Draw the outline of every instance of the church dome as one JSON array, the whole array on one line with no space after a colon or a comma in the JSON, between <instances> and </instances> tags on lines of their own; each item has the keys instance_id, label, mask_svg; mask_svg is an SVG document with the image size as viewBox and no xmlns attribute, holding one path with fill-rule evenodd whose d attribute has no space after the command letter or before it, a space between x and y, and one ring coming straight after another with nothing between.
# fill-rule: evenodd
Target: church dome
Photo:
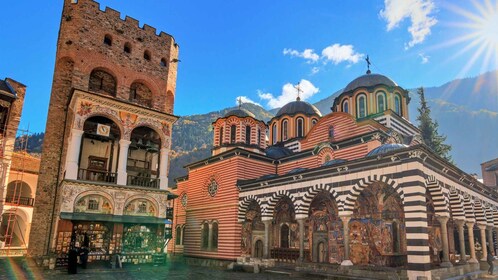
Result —
<instances>
[{"instance_id":1,"label":"church dome","mask_svg":"<svg viewBox=\"0 0 498 280\"><path fill-rule=\"evenodd\" d=\"M245 117L250 117L255 118L255 115L247 110L241 108L237 108L237 109L232 110L228 112L224 115L225 118L230 116Z\"/></svg>"},{"instance_id":2,"label":"church dome","mask_svg":"<svg viewBox=\"0 0 498 280\"><path fill-rule=\"evenodd\" d=\"M278 111L275 117L279 117L283 115L289 115L291 116L300 113L307 115L317 115L321 117L322 115L320 111L313 105L309 103L304 101L296 100L285 105Z\"/></svg>"},{"instance_id":3,"label":"church dome","mask_svg":"<svg viewBox=\"0 0 498 280\"><path fill-rule=\"evenodd\" d=\"M361 87L373 87L377 85L385 85L390 87L394 87L398 85L391 79L383 75L379 74L365 74L355 79L348 84L343 91L344 92L349 92Z\"/></svg>"},{"instance_id":4,"label":"church dome","mask_svg":"<svg viewBox=\"0 0 498 280\"><path fill-rule=\"evenodd\" d=\"M366 157L373 156L378 156L389 153L390 152L401 149L407 148L410 146L403 144L399 144L395 143L397 144L384 144L370 151L366 156Z\"/></svg>"}]
</instances>

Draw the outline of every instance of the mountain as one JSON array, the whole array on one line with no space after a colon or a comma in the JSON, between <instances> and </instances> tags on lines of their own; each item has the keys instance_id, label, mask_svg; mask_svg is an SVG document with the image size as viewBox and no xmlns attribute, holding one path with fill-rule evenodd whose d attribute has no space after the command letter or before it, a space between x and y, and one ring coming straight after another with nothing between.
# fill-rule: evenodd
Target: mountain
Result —
<instances>
[{"instance_id":1,"label":"mountain","mask_svg":"<svg viewBox=\"0 0 498 280\"><path fill-rule=\"evenodd\" d=\"M437 87L425 87L425 94L432 112L432 117L439 122L439 132L447 136L447 143L453 146L451 154L456 165L466 172L481 175L480 163L493 159L498 156L498 71L485 73L479 76L455 80ZM172 152L169 175L170 185L174 185L174 179L187 174L183 166L210 156L213 138L211 127L212 123L234 107L208 113L181 117L175 124L173 128ZM266 122L272 118L279 108L268 111L257 105L246 103L241 106L255 114L257 118ZM325 115L330 113L334 98L343 90L339 90L330 96L313 104ZM417 111L419 100L415 89L409 90L412 99L409 106L410 121L416 125ZM44 134L40 133L32 136L28 142L28 152L40 153Z\"/></svg>"}]
</instances>

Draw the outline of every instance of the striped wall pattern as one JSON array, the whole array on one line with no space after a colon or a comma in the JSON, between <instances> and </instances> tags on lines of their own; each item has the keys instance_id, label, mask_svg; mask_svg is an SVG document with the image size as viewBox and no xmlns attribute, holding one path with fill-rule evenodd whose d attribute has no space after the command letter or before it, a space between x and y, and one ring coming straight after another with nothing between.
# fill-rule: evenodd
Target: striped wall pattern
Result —
<instances>
[{"instance_id":1,"label":"striped wall pattern","mask_svg":"<svg viewBox=\"0 0 498 280\"><path fill-rule=\"evenodd\" d=\"M443 216L449 216L449 212L448 210L450 206L449 200L443 192L442 188L440 184L442 184L432 175L431 175L427 177L426 182L427 189L431 195L433 201L436 214Z\"/></svg>"},{"instance_id":2,"label":"striped wall pattern","mask_svg":"<svg viewBox=\"0 0 498 280\"><path fill-rule=\"evenodd\" d=\"M343 203L339 200L339 196L335 190L334 191L332 185L317 184L308 189L308 190L302 197L302 203L297 207L296 211L296 215L302 216L305 215L307 216L309 212L311 203L313 200L320 192L325 191L330 193L334 199L340 213L343 209Z\"/></svg>"},{"instance_id":3,"label":"striped wall pattern","mask_svg":"<svg viewBox=\"0 0 498 280\"><path fill-rule=\"evenodd\" d=\"M464 207L465 217L468 222L474 222L476 221L474 213L474 206L470 196L466 195L463 200L464 200Z\"/></svg>"},{"instance_id":4,"label":"striped wall pattern","mask_svg":"<svg viewBox=\"0 0 498 280\"><path fill-rule=\"evenodd\" d=\"M487 223L488 226L493 226L494 223L493 210L490 205L487 206L485 210Z\"/></svg>"},{"instance_id":5,"label":"striped wall pattern","mask_svg":"<svg viewBox=\"0 0 498 280\"><path fill-rule=\"evenodd\" d=\"M465 218L464 205L462 197L455 191L457 190L451 190L449 196L450 194L450 202L452 217L455 219L464 220Z\"/></svg>"},{"instance_id":6,"label":"striped wall pattern","mask_svg":"<svg viewBox=\"0 0 498 280\"><path fill-rule=\"evenodd\" d=\"M494 208L493 206L492 210L493 216L493 225L496 227L498 227L498 211L495 206Z\"/></svg>"},{"instance_id":7,"label":"striped wall pattern","mask_svg":"<svg viewBox=\"0 0 498 280\"><path fill-rule=\"evenodd\" d=\"M267 207L264 207L264 209L262 209L262 216L263 220L266 220L273 217L275 207L280 199L284 198L285 197L289 198L292 202L295 210L296 208L296 203L297 199L296 197L285 190L280 190L276 192L272 194L272 195L267 202Z\"/></svg>"},{"instance_id":8,"label":"striped wall pattern","mask_svg":"<svg viewBox=\"0 0 498 280\"><path fill-rule=\"evenodd\" d=\"M382 182L395 189L395 190L399 195L401 199L402 203L404 203L404 194L402 188L396 184L396 182L384 175L373 175L366 178L361 179L354 185L350 192L346 197L343 204L343 208L344 212L348 213L352 213L355 205L356 200L362 191L364 189L374 182Z\"/></svg>"},{"instance_id":9,"label":"striped wall pattern","mask_svg":"<svg viewBox=\"0 0 498 280\"><path fill-rule=\"evenodd\" d=\"M244 222L245 221L245 217L249 206L251 203L251 202L256 201L258 204L262 212L265 211L263 208L262 204L261 199L255 196L251 195L250 196L244 197L244 199L240 201L239 202L238 221L240 223Z\"/></svg>"},{"instance_id":10,"label":"striped wall pattern","mask_svg":"<svg viewBox=\"0 0 498 280\"><path fill-rule=\"evenodd\" d=\"M474 213L476 220L477 223L482 224L486 224L487 222L484 209L483 210L482 204L480 200L475 200L474 203Z\"/></svg>"}]
</instances>

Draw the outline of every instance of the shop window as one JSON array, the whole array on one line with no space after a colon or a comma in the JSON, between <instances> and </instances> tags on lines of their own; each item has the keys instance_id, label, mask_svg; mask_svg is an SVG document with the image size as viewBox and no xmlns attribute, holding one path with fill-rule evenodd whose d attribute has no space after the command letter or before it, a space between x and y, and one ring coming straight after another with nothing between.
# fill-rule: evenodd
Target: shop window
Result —
<instances>
[{"instance_id":1,"label":"shop window","mask_svg":"<svg viewBox=\"0 0 498 280\"><path fill-rule=\"evenodd\" d=\"M230 132L230 143L233 144L236 142L236 125L231 125Z\"/></svg>"},{"instance_id":2,"label":"shop window","mask_svg":"<svg viewBox=\"0 0 498 280\"><path fill-rule=\"evenodd\" d=\"M162 248L163 244L163 239L161 230L157 226L145 225L128 225L124 227L123 250L124 252L131 253L131 252L136 253L143 252L152 253L156 252L158 248Z\"/></svg>"},{"instance_id":3,"label":"shop window","mask_svg":"<svg viewBox=\"0 0 498 280\"><path fill-rule=\"evenodd\" d=\"M212 248L210 249L217 249L218 247L218 224L217 222L213 222L212 227L212 240L211 245L212 243Z\"/></svg>"}]
</instances>

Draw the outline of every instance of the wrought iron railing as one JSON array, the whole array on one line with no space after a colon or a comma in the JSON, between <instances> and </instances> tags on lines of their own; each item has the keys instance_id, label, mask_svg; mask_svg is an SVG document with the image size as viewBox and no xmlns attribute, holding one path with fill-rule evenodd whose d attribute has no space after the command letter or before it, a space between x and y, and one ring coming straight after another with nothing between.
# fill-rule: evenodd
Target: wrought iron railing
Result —
<instances>
[{"instance_id":1,"label":"wrought iron railing","mask_svg":"<svg viewBox=\"0 0 498 280\"><path fill-rule=\"evenodd\" d=\"M26 206L33 206L34 204L34 198L28 197L16 197L7 195L5 199L5 202L11 204L21 205Z\"/></svg>"},{"instance_id":2,"label":"wrought iron railing","mask_svg":"<svg viewBox=\"0 0 498 280\"><path fill-rule=\"evenodd\" d=\"M117 173L113 172L84 169L79 168L78 173L78 180L94 181L98 182L115 183L116 183L117 179Z\"/></svg>"},{"instance_id":3,"label":"wrought iron railing","mask_svg":"<svg viewBox=\"0 0 498 280\"><path fill-rule=\"evenodd\" d=\"M144 176L127 175L127 185L134 186L144 187L149 188L159 188L159 184L160 180L157 178L155 178Z\"/></svg>"}]
</instances>

